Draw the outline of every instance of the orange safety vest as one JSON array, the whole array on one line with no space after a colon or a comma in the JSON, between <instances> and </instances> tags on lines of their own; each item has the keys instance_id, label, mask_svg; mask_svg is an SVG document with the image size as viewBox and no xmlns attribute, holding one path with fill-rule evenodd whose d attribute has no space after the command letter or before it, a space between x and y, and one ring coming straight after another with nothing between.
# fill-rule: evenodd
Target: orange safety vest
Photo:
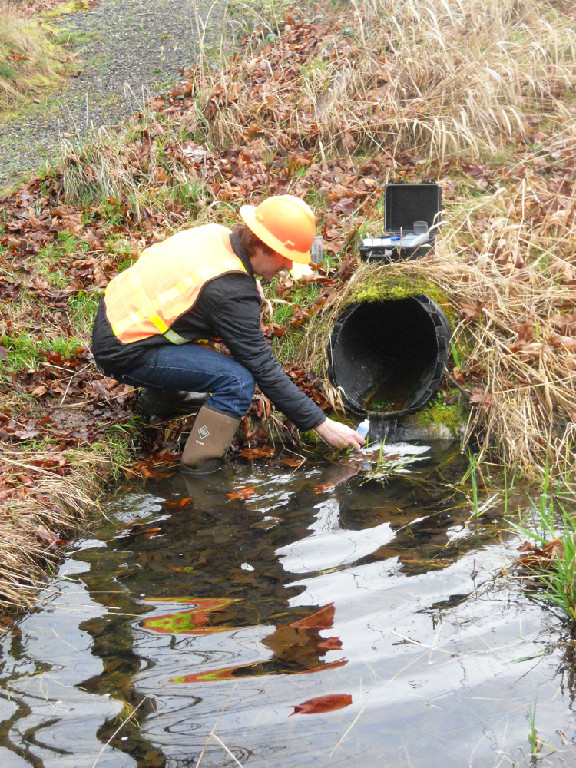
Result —
<instances>
[{"instance_id":1,"label":"orange safety vest","mask_svg":"<svg viewBox=\"0 0 576 768\"><path fill-rule=\"evenodd\" d=\"M207 282L228 272L247 272L240 259L235 255L230 243L231 230L216 224L209 224L181 232L144 250L136 263L111 281L105 292L105 303L106 313L114 334L123 343L128 344L159 334L164 335L171 343L182 344L190 341L170 330L175 320L195 304L202 288Z\"/></svg>"}]
</instances>

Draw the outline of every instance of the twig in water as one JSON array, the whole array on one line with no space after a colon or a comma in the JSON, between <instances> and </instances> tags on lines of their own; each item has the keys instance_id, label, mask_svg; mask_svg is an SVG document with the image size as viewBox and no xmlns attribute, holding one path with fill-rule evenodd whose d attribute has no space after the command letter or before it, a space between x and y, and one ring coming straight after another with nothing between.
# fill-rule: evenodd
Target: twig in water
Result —
<instances>
[{"instance_id":1,"label":"twig in water","mask_svg":"<svg viewBox=\"0 0 576 768\"><path fill-rule=\"evenodd\" d=\"M241 768L243 768L242 764L238 760L222 740L218 737L216 733L213 733L212 736L222 747L226 752L234 761Z\"/></svg>"},{"instance_id":2,"label":"twig in water","mask_svg":"<svg viewBox=\"0 0 576 768\"><path fill-rule=\"evenodd\" d=\"M211 731L207 737L201 753L196 764L196 768L199 766L204 755L209 742L213 736L221 743L219 739L215 735L215 731L221 718L225 711L229 703L232 696L237 688L238 684L236 683L230 693Z\"/></svg>"},{"instance_id":3,"label":"twig in water","mask_svg":"<svg viewBox=\"0 0 576 768\"><path fill-rule=\"evenodd\" d=\"M103 746L91 767L91 768L95 768L103 753L106 748L116 736L133 717L137 711L149 697L145 696L140 702L124 720Z\"/></svg>"}]
</instances>

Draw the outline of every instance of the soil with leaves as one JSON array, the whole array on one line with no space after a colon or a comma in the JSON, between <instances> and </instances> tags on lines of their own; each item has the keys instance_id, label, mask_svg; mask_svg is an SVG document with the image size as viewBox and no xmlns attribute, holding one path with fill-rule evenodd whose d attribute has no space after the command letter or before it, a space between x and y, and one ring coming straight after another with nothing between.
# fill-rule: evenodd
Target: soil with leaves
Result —
<instances>
[{"instance_id":1,"label":"soil with leaves","mask_svg":"<svg viewBox=\"0 0 576 768\"><path fill-rule=\"evenodd\" d=\"M472 0L462 0L462 19L437 0L426 0L436 19L432 25L415 25L424 5L408 3L396 10L397 30L382 3L323 3L286 13L242 37L241 52L214 67L203 61L165 95L156 97L121 130L102 132L71 150L60 167L42 178L34 178L4 199L0 235L0 296L4 307L1 330L0 429L4 458L0 471L1 526L0 603L24 605L31 600L46 558L53 558L95 493L74 491L93 478L109 479L112 465L148 478L173 473L190 417L148 424L135 415L135 390L100 375L90 361L89 332L97 303L108 280L135 260L142 248L196 222L217 221L233 227L240 205L286 191L304 197L316 211L326 259L304 283L284 277L268 286L261 324L290 377L329 413L336 402L318 367L300 352L308 328L313 330L359 273L358 244L363 236L382 233L385 181L436 178L443 187L446 224L435 250L421 262L388 267L409 275L425 274L437 280L452 306L455 319L455 354L448 371L471 410L469 435L513 465L537 466L553 443L558 467L572 458L576 361L576 265L575 253L576 123L573 93L576 41L571 49L541 37L539 23L546 11L540 2L527 2L509 14L511 37L534 27L543 50L564 50L562 61L546 58L537 89L528 75L500 91L488 82L487 94L457 90L460 66L454 61L453 94L442 92L435 60L440 30L448 51L451 35L468 54L466 18L473 18L477 37L482 18ZM296 436L258 393L234 445L252 459L266 458ZM573 38L573 9L557 2L554 32ZM494 72L517 62L490 62L491 49L482 50ZM486 14L486 39L493 37L494 15ZM408 60L403 54L407 45L424 55ZM271 445L270 424L281 438ZM447 383L442 390L447 399L455 395ZM61 488L72 482L66 503Z\"/></svg>"}]
</instances>

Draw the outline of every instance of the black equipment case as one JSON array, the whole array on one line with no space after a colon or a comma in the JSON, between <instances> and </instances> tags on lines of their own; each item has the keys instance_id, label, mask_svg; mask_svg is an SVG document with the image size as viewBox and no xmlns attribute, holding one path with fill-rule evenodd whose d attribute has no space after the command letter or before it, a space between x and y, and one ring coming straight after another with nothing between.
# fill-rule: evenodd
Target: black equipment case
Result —
<instances>
[{"instance_id":1,"label":"black equipment case","mask_svg":"<svg viewBox=\"0 0 576 768\"><path fill-rule=\"evenodd\" d=\"M434 244L436 231L441 224L442 188L435 181L414 184L395 182L387 184L385 190L385 232L381 237L364 239L360 246L360 256L363 261L394 261L417 258L424 255Z\"/></svg>"}]
</instances>

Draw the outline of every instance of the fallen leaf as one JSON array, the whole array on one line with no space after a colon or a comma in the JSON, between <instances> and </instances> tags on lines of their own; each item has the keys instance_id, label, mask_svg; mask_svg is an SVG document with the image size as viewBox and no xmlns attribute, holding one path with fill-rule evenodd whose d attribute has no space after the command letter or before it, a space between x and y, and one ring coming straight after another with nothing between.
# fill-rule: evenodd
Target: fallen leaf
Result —
<instances>
[{"instance_id":1,"label":"fallen leaf","mask_svg":"<svg viewBox=\"0 0 576 768\"><path fill-rule=\"evenodd\" d=\"M177 501L164 501L162 505L165 509L177 509L193 505L194 498L190 497L184 497Z\"/></svg>"},{"instance_id":2,"label":"fallen leaf","mask_svg":"<svg viewBox=\"0 0 576 768\"><path fill-rule=\"evenodd\" d=\"M269 458L274 454L274 450L271 446L266 445L256 448L250 448L244 449L240 451L240 455L245 458L250 459Z\"/></svg>"},{"instance_id":3,"label":"fallen leaf","mask_svg":"<svg viewBox=\"0 0 576 768\"><path fill-rule=\"evenodd\" d=\"M227 495L230 500L241 499L247 499L254 495L255 491L254 486L246 486L248 487L241 488L234 492L227 494Z\"/></svg>"},{"instance_id":4,"label":"fallen leaf","mask_svg":"<svg viewBox=\"0 0 576 768\"><path fill-rule=\"evenodd\" d=\"M328 492L334 489L335 485L332 483L323 483L325 484L318 485L313 487L313 489L314 493L319 494Z\"/></svg>"},{"instance_id":5,"label":"fallen leaf","mask_svg":"<svg viewBox=\"0 0 576 768\"><path fill-rule=\"evenodd\" d=\"M290 627L322 629L332 628L335 614L335 608L333 603L330 603L315 613L303 619L290 623Z\"/></svg>"},{"instance_id":6,"label":"fallen leaf","mask_svg":"<svg viewBox=\"0 0 576 768\"><path fill-rule=\"evenodd\" d=\"M300 466L304 463L305 459L300 457L299 459L290 457L281 457L278 462L292 468L296 468Z\"/></svg>"},{"instance_id":7,"label":"fallen leaf","mask_svg":"<svg viewBox=\"0 0 576 768\"><path fill-rule=\"evenodd\" d=\"M172 601L178 603L196 603L196 607L189 610L151 617L142 621L142 627L161 634L205 635L227 631L232 631L237 628L226 626L217 627L211 626L206 627L210 613L221 610L239 600L234 598L224 598L208 599L184 597L186 598L165 598L166 601ZM154 598L149 598L145 600L157 602Z\"/></svg>"},{"instance_id":8,"label":"fallen leaf","mask_svg":"<svg viewBox=\"0 0 576 768\"><path fill-rule=\"evenodd\" d=\"M234 679L234 671L242 667L237 665L236 666L224 667L220 669L215 669L207 670L202 672L194 673L170 679L169 682L174 683L187 683L208 682Z\"/></svg>"},{"instance_id":9,"label":"fallen leaf","mask_svg":"<svg viewBox=\"0 0 576 768\"><path fill-rule=\"evenodd\" d=\"M328 695L316 697L305 701L298 705L294 706L294 710L290 716L297 714L309 714L324 713L338 710L349 706L353 700L351 695L347 694L328 694Z\"/></svg>"},{"instance_id":10,"label":"fallen leaf","mask_svg":"<svg viewBox=\"0 0 576 768\"><path fill-rule=\"evenodd\" d=\"M556 539L547 543L543 548L539 548L527 541L517 550L523 554L517 559L517 563L530 568L535 568L546 569L551 567L554 562L564 555L564 546L562 540Z\"/></svg>"},{"instance_id":11,"label":"fallen leaf","mask_svg":"<svg viewBox=\"0 0 576 768\"><path fill-rule=\"evenodd\" d=\"M36 538L42 543L47 545L49 549L55 549L66 545L68 542L60 538L59 535L39 525L34 531Z\"/></svg>"}]
</instances>

